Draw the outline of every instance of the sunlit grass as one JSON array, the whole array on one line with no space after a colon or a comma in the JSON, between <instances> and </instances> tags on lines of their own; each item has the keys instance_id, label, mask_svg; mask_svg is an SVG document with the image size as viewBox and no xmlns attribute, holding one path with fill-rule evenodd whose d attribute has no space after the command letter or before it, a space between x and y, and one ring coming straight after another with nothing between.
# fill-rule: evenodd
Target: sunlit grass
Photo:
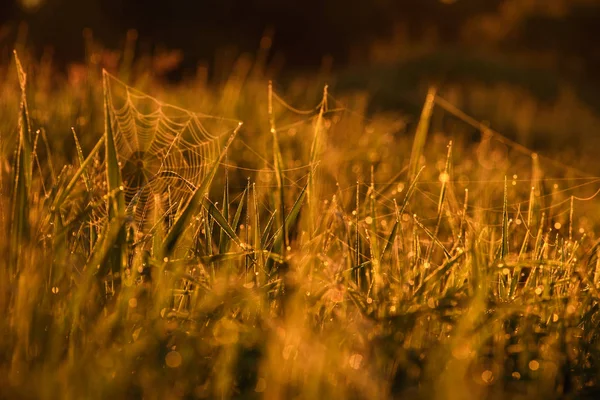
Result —
<instances>
[{"instance_id":1,"label":"sunlit grass","mask_svg":"<svg viewBox=\"0 0 600 400\"><path fill-rule=\"evenodd\" d=\"M340 99L326 89L309 85L284 97L263 74L240 62L225 87L211 88L197 82L170 88L155 81L149 71L121 70L121 76L139 79L119 92L93 63L81 72L86 78L43 91L39 76L12 63L2 91L2 191L0 214L2 220L0 290L1 327L0 352L0 384L5 397L62 398L507 398L583 396L597 386L599 256L595 240L594 193L600 180L517 144L470 118L430 89L417 129L405 133L399 119L367 118L357 96ZM201 152L208 139L197 137L199 116L191 111L224 117L215 120L231 125L215 137L217 151ZM127 162L146 170L149 153L159 168L140 185L127 177ZM443 133L431 130L451 120L456 129ZM475 133L482 133L479 141L466 140ZM289 104L314 105L299 109Z\"/></svg>"}]
</instances>

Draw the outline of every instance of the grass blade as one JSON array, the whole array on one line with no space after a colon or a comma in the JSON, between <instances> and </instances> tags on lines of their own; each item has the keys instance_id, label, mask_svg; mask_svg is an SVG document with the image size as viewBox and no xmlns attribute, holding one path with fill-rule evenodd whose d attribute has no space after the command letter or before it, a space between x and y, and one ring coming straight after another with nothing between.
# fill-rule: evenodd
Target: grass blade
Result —
<instances>
[{"instance_id":1,"label":"grass blade","mask_svg":"<svg viewBox=\"0 0 600 400\"><path fill-rule=\"evenodd\" d=\"M508 244L508 212L507 207L508 209L507 192L508 189L507 184L507 179L505 176L504 185L503 210L502 219L502 237L500 253L500 259L503 260L507 256L509 251Z\"/></svg>"},{"instance_id":2,"label":"grass blade","mask_svg":"<svg viewBox=\"0 0 600 400\"><path fill-rule=\"evenodd\" d=\"M225 181L223 197L222 215L229 226L229 179L228 168L229 167L225 166ZM219 253L226 253L229 244L228 235L230 239L232 237L225 230L225 228L221 227L220 235L219 240ZM227 166L227 160L226 163Z\"/></svg>"},{"instance_id":3,"label":"grass blade","mask_svg":"<svg viewBox=\"0 0 600 400\"><path fill-rule=\"evenodd\" d=\"M29 240L30 233L29 222L29 197L31 188L32 170L32 157L31 128L28 110L26 91L26 76L19 59L16 50L14 55L19 81L21 93L20 109L19 114L19 141L17 155L17 164L15 170L12 211L11 242L10 248L12 261L16 271L20 271L20 257L23 243Z\"/></svg>"},{"instance_id":4,"label":"grass blade","mask_svg":"<svg viewBox=\"0 0 600 400\"><path fill-rule=\"evenodd\" d=\"M227 237L235 242L239 247L243 246L239 238L225 217L211 201L205 196L202 200L202 204L208 213L214 220L216 222ZM224 247L226 247L226 243L223 239ZM226 251L222 251L223 253Z\"/></svg>"},{"instance_id":5,"label":"grass blade","mask_svg":"<svg viewBox=\"0 0 600 400\"><path fill-rule=\"evenodd\" d=\"M279 207L280 213L283 244L284 253L287 246L287 232L285 218L285 201L284 184L283 161L279 144L278 134L275 125L273 110L273 93L272 82L269 80L268 91L268 107L270 130L272 134L274 166L279 196Z\"/></svg>"},{"instance_id":6,"label":"grass blade","mask_svg":"<svg viewBox=\"0 0 600 400\"><path fill-rule=\"evenodd\" d=\"M109 77L107 72L103 69L104 109L105 135L105 156L107 183L109 195L108 198L108 217L109 221L118 216L123 216L125 213L125 200L120 168L117 153L113 130L111 112L111 97L109 83L108 81ZM119 233L114 250L108 260L111 270L114 272L120 271L123 267L124 257L124 245L126 237L126 233L125 226L124 225Z\"/></svg>"},{"instance_id":7,"label":"grass blade","mask_svg":"<svg viewBox=\"0 0 600 400\"><path fill-rule=\"evenodd\" d=\"M292 208L285 219L285 230L288 231L295 223L297 219L304 201L306 195L307 185L305 185L302 189ZM276 233L274 239L273 250L277 253L282 254L282 244L286 245L285 244L284 235L282 229L279 229Z\"/></svg>"},{"instance_id":8,"label":"grass blade","mask_svg":"<svg viewBox=\"0 0 600 400\"><path fill-rule=\"evenodd\" d=\"M429 89L415 134L409 166L409 179L413 180L416 176L419 170L419 164L426 141L429 129L432 112L435 103L436 89L432 87Z\"/></svg>"}]
</instances>

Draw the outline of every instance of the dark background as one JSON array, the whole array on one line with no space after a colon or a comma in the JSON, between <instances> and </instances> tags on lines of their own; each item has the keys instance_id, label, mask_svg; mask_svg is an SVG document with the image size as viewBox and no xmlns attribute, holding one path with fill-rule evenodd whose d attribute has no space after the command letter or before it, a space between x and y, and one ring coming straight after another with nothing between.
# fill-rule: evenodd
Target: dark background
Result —
<instances>
[{"instance_id":1,"label":"dark background","mask_svg":"<svg viewBox=\"0 0 600 400\"><path fill-rule=\"evenodd\" d=\"M401 26L410 40L433 34L438 46L457 45L470 51L527 52L552 52L557 60L554 66L566 74L577 64L576 72L594 75L600 66L600 6L596 0L543 0L536 6L530 6L536 1L492 0L307 0L299 1L269 0L0 0L0 26L4 26L4 37L14 36L19 22L26 22L29 28L28 42L40 51L47 46L53 47L55 59L59 62L81 60L84 50L82 32L87 26L92 29L96 38L110 47L117 47L122 41L128 28L138 29L141 46L151 48L157 45L184 50L186 64L192 64L202 59L209 61L220 47L234 46L240 51L255 51L264 33L273 34L272 54L283 55L288 68L309 68L319 66L324 55L332 55L336 66L343 67L349 63L368 62L367 48L374 39L389 37L397 26ZM468 31L464 28L474 24L486 25L485 20L496 18L496 26Z\"/></svg>"}]
</instances>

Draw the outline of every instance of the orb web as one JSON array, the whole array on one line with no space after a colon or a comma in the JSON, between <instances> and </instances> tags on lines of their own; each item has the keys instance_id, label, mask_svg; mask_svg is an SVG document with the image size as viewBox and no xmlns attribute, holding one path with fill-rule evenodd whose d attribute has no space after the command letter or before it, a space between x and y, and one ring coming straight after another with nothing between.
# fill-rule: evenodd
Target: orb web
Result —
<instances>
[{"instance_id":1,"label":"orb web","mask_svg":"<svg viewBox=\"0 0 600 400\"><path fill-rule=\"evenodd\" d=\"M164 201L163 208L176 209L183 205L205 176L208 168L219 156L221 138L228 137L238 125L239 121L192 112L176 106L164 103L153 97L127 85L108 73L108 102L110 118L127 204L136 198L135 213L136 221L141 228L145 225L145 220L158 201Z\"/></svg>"}]
</instances>

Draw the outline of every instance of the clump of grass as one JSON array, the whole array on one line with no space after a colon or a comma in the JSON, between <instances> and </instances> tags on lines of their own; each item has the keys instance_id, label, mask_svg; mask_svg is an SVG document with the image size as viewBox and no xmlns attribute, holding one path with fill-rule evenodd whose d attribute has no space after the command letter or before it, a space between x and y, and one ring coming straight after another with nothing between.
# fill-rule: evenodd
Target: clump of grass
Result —
<instances>
[{"instance_id":1,"label":"clump of grass","mask_svg":"<svg viewBox=\"0 0 600 400\"><path fill-rule=\"evenodd\" d=\"M151 193L157 198L143 225L136 221L136 208L148 200L141 189L129 199L124 194L123 166L117 138L125 128L111 116L115 111L109 85L85 89L104 102L104 126L93 141L94 124L74 136L72 159L57 151L40 153L30 140L39 123L29 118L25 72L17 63L21 93L17 153L3 136L3 158L14 162L3 169L1 214L3 223L2 249L12 255L1 263L0 304L2 311L0 350L0 382L7 397L63 398L399 398L550 398L591 396L598 384L598 248L591 231L574 229L578 209L591 203L573 193L581 181L571 176L558 177L567 191L542 192L556 163L543 170L543 158L526 154L486 135L480 144L429 132L430 121L437 113L435 92L430 92L414 137L395 137L375 122L357 116L325 90L319 106L303 112L284 103L260 74L227 86L249 118L229 135L197 184L186 182L189 192L183 203L173 206L168 193ZM48 130L49 150L64 144ZM50 171L61 163L65 164L57 177ZM0 121L7 132L14 128Z\"/></svg>"}]
</instances>

